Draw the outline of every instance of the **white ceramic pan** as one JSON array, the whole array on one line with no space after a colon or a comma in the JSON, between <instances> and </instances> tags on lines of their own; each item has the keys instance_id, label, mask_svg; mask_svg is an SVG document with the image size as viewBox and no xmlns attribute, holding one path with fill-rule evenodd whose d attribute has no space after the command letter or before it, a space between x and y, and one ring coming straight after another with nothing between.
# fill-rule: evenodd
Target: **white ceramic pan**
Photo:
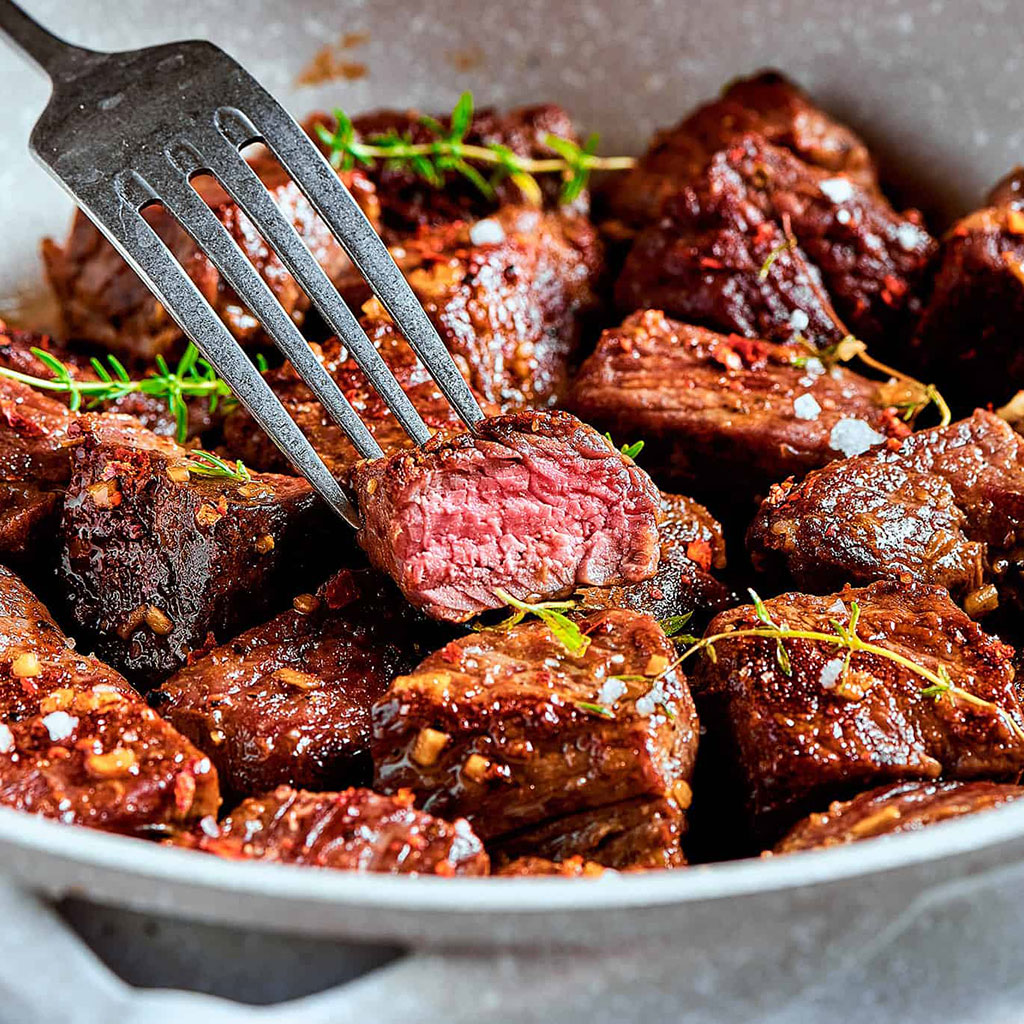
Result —
<instances>
[{"instance_id":1,"label":"white ceramic pan","mask_svg":"<svg viewBox=\"0 0 1024 1024\"><path fill-rule=\"evenodd\" d=\"M414 3L388 0L24 0L31 13L74 42L115 50L191 36L209 37L238 57L299 113L340 104L354 113L377 105L448 109L462 89L472 88L479 104L505 105L550 99L564 104L583 128L602 132L604 152L639 151L655 126L671 124L697 100L713 95L728 78L771 64L784 70L875 145L903 197L931 212L934 224L977 203L986 188L1023 157L1024 14L1016 1L923 0L919 2L780 0L645 3L638 0L457 0ZM826 946L841 937L876 931L933 887L988 872L1013 872L1024 859L1024 803L913 834L765 862L743 862L582 883L562 880L447 880L377 877L220 861L0 811L0 859L10 876L49 893L78 892L95 900L236 924L358 939L485 946L509 943L594 946L646 936L701 953L762 934L768 941ZM64 233L70 212L63 195L26 156L27 132L46 101L46 83L13 55L0 51L2 169L0 173L0 217L4 241L0 267L0 313L40 321L38 246L42 235ZM369 40L338 55L365 68L365 76L303 88L295 79L321 47L337 43L344 33L368 33Z\"/></svg>"}]
</instances>

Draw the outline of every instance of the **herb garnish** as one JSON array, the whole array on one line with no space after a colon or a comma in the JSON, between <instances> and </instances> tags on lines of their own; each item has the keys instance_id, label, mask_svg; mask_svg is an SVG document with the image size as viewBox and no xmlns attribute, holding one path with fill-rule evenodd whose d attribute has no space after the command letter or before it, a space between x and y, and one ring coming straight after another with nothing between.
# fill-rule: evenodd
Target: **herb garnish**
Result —
<instances>
[{"instance_id":1,"label":"herb garnish","mask_svg":"<svg viewBox=\"0 0 1024 1024\"><path fill-rule=\"evenodd\" d=\"M236 460L233 465L210 452L200 449L191 450L185 466L191 474L206 477L227 479L242 484L250 482L252 478L249 471L240 460Z\"/></svg>"},{"instance_id":2,"label":"herb garnish","mask_svg":"<svg viewBox=\"0 0 1024 1024\"><path fill-rule=\"evenodd\" d=\"M608 719L614 719L615 715L612 710L604 705L595 703L580 701L575 701L575 705L578 709L597 716Z\"/></svg>"},{"instance_id":3,"label":"herb garnish","mask_svg":"<svg viewBox=\"0 0 1024 1024\"><path fill-rule=\"evenodd\" d=\"M576 605L573 601L554 601L531 603L518 600L500 588L495 588L493 592L497 598L515 610L508 618L494 626L482 628L504 631L510 629L521 622L528 613L534 615L545 624L558 642L572 655L578 657L585 653L591 642L590 637L582 633L576 623L565 615L564 611L571 609Z\"/></svg>"},{"instance_id":4,"label":"herb garnish","mask_svg":"<svg viewBox=\"0 0 1024 1024\"><path fill-rule=\"evenodd\" d=\"M785 239L783 242L773 248L764 262L758 272L758 280L762 281L766 280L774 263L784 251L794 249L796 244L795 238L791 237Z\"/></svg>"},{"instance_id":5,"label":"herb garnish","mask_svg":"<svg viewBox=\"0 0 1024 1024\"><path fill-rule=\"evenodd\" d=\"M333 110L336 126L333 131L323 124L316 124L317 135L328 148L330 161L336 169L347 170L359 165L372 168L381 160L390 168L408 168L433 187L443 188L448 174L460 174L488 199L495 198L495 186L505 178L510 179L530 203L541 205L542 193L535 174L559 173L563 180L559 198L564 204L573 201L586 186L592 171L630 169L637 163L633 157L600 157L595 154L599 138L596 134L590 135L582 146L570 140L551 134L544 136L543 143L557 153L557 157L539 159L524 157L497 143L468 144L464 141L472 121L474 105L472 92L462 93L451 114L448 128L432 117L421 116L418 123L433 136L427 143L413 143L410 133L400 134L394 130L359 140L350 117L340 109ZM494 168L486 178L477 165Z\"/></svg>"},{"instance_id":6,"label":"herb garnish","mask_svg":"<svg viewBox=\"0 0 1024 1024\"><path fill-rule=\"evenodd\" d=\"M645 440L639 440L629 444L624 444L619 449L620 453L628 458L635 460L645 446ZM611 436L610 432L605 432L604 436L614 448L615 444Z\"/></svg>"},{"instance_id":7,"label":"herb garnish","mask_svg":"<svg viewBox=\"0 0 1024 1024\"><path fill-rule=\"evenodd\" d=\"M221 400L234 401L228 385L218 377L208 362L200 357L198 349L191 342L172 371L162 354L155 357L157 373L134 380L116 356L108 353L105 363L95 357L89 361L99 380L75 380L67 366L47 351L35 347L30 350L55 375L49 380L0 366L0 376L26 384L38 389L69 394L69 408L76 412L85 400L88 408L114 401L135 392L165 399L176 421L175 437L180 443L186 439L188 431L188 409L186 398L208 398L212 412ZM265 369L265 361L259 368Z\"/></svg>"},{"instance_id":8,"label":"herb garnish","mask_svg":"<svg viewBox=\"0 0 1024 1024\"><path fill-rule=\"evenodd\" d=\"M699 638L683 631L692 618L694 612L690 611L681 615L670 616L658 622L666 636L671 638L677 643L694 644Z\"/></svg>"}]
</instances>

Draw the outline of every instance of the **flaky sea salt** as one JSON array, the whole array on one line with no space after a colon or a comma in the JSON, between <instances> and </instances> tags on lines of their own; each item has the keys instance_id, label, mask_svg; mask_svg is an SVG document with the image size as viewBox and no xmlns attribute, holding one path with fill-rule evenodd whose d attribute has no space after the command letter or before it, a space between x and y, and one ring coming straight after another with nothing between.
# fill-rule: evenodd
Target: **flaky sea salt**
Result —
<instances>
[{"instance_id":1,"label":"flaky sea salt","mask_svg":"<svg viewBox=\"0 0 1024 1024\"><path fill-rule=\"evenodd\" d=\"M63 711L55 711L42 718L42 724L47 730L51 741L56 742L68 738L73 732L78 723L78 719Z\"/></svg>"},{"instance_id":2,"label":"flaky sea salt","mask_svg":"<svg viewBox=\"0 0 1024 1024\"><path fill-rule=\"evenodd\" d=\"M841 203L847 201L852 198L854 194L853 187L849 180L841 177L824 179L819 184L819 190L835 203Z\"/></svg>"},{"instance_id":3,"label":"flaky sea salt","mask_svg":"<svg viewBox=\"0 0 1024 1024\"><path fill-rule=\"evenodd\" d=\"M817 418L821 412L821 407L814 397L810 393L805 393L796 398L793 403L794 413L798 419L807 420L813 420Z\"/></svg>"},{"instance_id":4,"label":"flaky sea salt","mask_svg":"<svg viewBox=\"0 0 1024 1024\"><path fill-rule=\"evenodd\" d=\"M626 691L627 687L620 679L613 677L606 680L599 691L596 699L598 703L608 707L612 706Z\"/></svg>"},{"instance_id":5,"label":"flaky sea salt","mask_svg":"<svg viewBox=\"0 0 1024 1024\"><path fill-rule=\"evenodd\" d=\"M847 457L858 455L874 445L884 441L885 437L873 429L864 421L852 418L843 418L837 422L830 433L829 444L832 449L840 452Z\"/></svg>"},{"instance_id":6,"label":"flaky sea salt","mask_svg":"<svg viewBox=\"0 0 1024 1024\"><path fill-rule=\"evenodd\" d=\"M505 240L505 234L501 224L492 219L483 219L476 222L470 227L469 236L473 245L496 244Z\"/></svg>"},{"instance_id":7,"label":"flaky sea salt","mask_svg":"<svg viewBox=\"0 0 1024 1024\"><path fill-rule=\"evenodd\" d=\"M834 688L843 673L844 663L844 659L840 658L836 658L825 663L820 670L819 678L821 685L824 689L830 689Z\"/></svg>"},{"instance_id":8,"label":"flaky sea salt","mask_svg":"<svg viewBox=\"0 0 1024 1024\"><path fill-rule=\"evenodd\" d=\"M791 313L789 319L789 324L794 330L799 331L806 329L809 325L809 318L806 312L801 309L794 309Z\"/></svg>"}]
</instances>

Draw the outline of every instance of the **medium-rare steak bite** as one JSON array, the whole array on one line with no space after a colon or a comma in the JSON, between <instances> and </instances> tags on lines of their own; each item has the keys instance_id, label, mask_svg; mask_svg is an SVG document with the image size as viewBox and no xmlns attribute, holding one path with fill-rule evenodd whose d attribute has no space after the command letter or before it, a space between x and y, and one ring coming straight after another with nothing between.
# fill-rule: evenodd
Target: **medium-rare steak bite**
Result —
<instances>
[{"instance_id":1,"label":"medium-rare steak bite","mask_svg":"<svg viewBox=\"0 0 1024 1024\"><path fill-rule=\"evenodd\" d=\"M498 589L519 600L566 595L581 585L604 586L642 581L654 575L659 559L658 530L661 496L645 473L596 431L566 413L537 411L484 419L469 433L435 436L419 449L357 464L351 477L363 520L357 538L373 565L392 576L409 601L435 618L458 622L506 604Z\"/></svg>"},{"instance_id":2,"label":"medium-rare steak bite","mask_svg":"<svg viewBox=\"0 0 1024 1024\"><path fill-rule=\"evenodd\" d=\"M414 791L422 809L443 816L464 815L483 840L499 840L568 816L612 817L603 834L620 833L639 823L635 814L624 824L615 821L621 807L664 801L687 807L699 727L684 677L673 667L675 648L652 618L634 612L612 609L591 613L576 622L587 649L572 654L543 621L525 621L511 627L484 630L450 642L408 675L398 677L373 709L373 754L376 788L389 793L406 787ZM572 817L567 827L587 835L582 850L558 843L559 825L549 831L551 846L539 842L533 852L558 859L577 854L602 861L602 835L597 827L589 831L581 817Z\"/></svg>"},{"instance_id":3,"label":"medium-rare steak bite","mask_svg":"<svg viewBox=\"0 0 1024 1024\"><path fill-rule=\"evenodd\" d=\"M604 332L594 353L584 362L572 386L568 404L581 418L617 437L644 438L643 463L657 479L714 499L747 501L764 496L769 485L842 457L857 454L888 437L904 437L911 429L892 405L891 387L870 380L840 365L829 369L801 347L721 334L669 319L659 310L645 310L629 316L621 326Z\"/></svg>"},{"instance_id":4,"label":"medium-rare steak bite","mask_svg":"<svg viewBox=\"0 0 1024 1024\"><path fill-rule=\"evenodd\" d=\"M799 335L820 349L834 344L845 335L836 313L862 341L897 347L920 308L919 285L936 245L914 210L898 215L879 193L861 188L850 179L811 166L756 135L746 135L716 154L696 181L665 201L661 219L638 236L616 285L616 303L625 311L655 307L686 321L748 337L787 341Z\"/></svg>"},{"instance_id":5,"label":"medium-rare steak bite","mask_svg":"<svg viewBox=\"0 0 1024 1024\"><path fill-rule=\"evenodd\" d=\"M66 337L100 346L125 357L141 361L180 353L186 345L180 330L153 295L87 217L78 211L63 249L51 240L44 242L43 254L49 279L59 303ZM149 207L143 215L240 342L256 346L268 343L258 322L241 303L184 228L162 207ZM310 302L248 219L219 186L206 178L195 182L198 191L263 278L287 313L301 324ZM298 188L275 161L262 158L253 164L284 214L329 276L341 276L350 266L347 256ZM359 171L343 174L343 179L373 223L377 221L378 211L372 184Z\"/></svg>"},{"instance_id":6,"label":"medium-rare steak bite","mask_svg":"<svg viewBox=\"0 0 1024 1024\"><path fill-rule=\"evenodd\" d=\"M302 478L255 474L246 479L201 475L190 470L189 450L145 430L129 418L85 415L72 426L73 473L63 511L61 578L66 589L69 615L101 656L143 687L153 686L182 665L190 653L217 642L260 620L329 571L343 528Z\"/></svg>"},{"instance_id":7,"label":"medium-rare steak bite","mask_svg":"<svg viewBox=\"0 0 1024 1024\"><path fill-rule=\"evenodd\" d=\"M186 827L202 817L216 813L220 801L216 773L205 756L146 705L123 677L94 657L78 653L34 595L8 570L0 567L0 804L64 821L113 831L142 834L171 827Z\"/></svg>"},{"instance_id":8,"label":"medium-rare steak bite","mask_svg":"<svg viewBox=\"0 0 1024 1024\"><path fill-rule=\"evenodd\" d=\"M1019 342L1020 325L1024 320L1024 201L1019 170L995 189L986 206L959 220L942 239L931 293L911 344L911 357L917 367L947 389L955 407L966 412L975 406L1002 405L1024 386L1024 353Z\"/></svg>"},{"instance_id":9,"label":"medium-rare steak bite","mask_svg":"<svg viewBox=\"0 0 1024 1024\"><path fill-rule=\"evenodd\" d=\"M1024 787L984 781L971 782L909 782L879 787L860 794L847 801L832 802L825 812L811 814L793 827L773 849L774 854L829 847L873 837L917 831L926 826L1006 804L1024 796Z\"/></svg>"},{"instance_id":10,"label":"medium-rare steak bite","mask_svg":"<svg viewBox=\"0 0 1024 1024\"><path fill-rule=\"evenodd\" d=\"M855 603L860 608L855 631L862 641L890 651L941 679L948 672L949 685L936 690L927 678L885 656L816 639L747 635L721 639L714 645L714 660L701 652L692 671L694 697L723 779L734 775L757 833L770 841L799 817L866 788L898 781L945 779L1016 779L1024 766L1024 719L1014 684L1013 649L986 634L952 603L943 589L913 582L883 582L824 596L788 593L764 602L763 612L782 628L838 635L837 626L849 629ZM765 618L747 604L715 617L705 636L765 628Z\"/></svg>"},{"instance_id":11,"label":"medium-rare steak bite","mask_svg":"<svg viewBox=\"0 0 1024 1024\"><path fill-rule=\"evenodd\" d=\"M769 572L783 569L802 588L820 591L833 589L847 582L861 583L879 579L909 579L945 586L974 616L991 610L1000 596L1012 596L1019 588L1019 550L1024 520L1024 439L994 414L978 410L967 420L918 432L900 442L894 439L854 458L833 462L796 482L791 480L772 488L748 532L747 541L755 566Z\"/></svg>"},{"instance_id":12,"label":"medium-rare steak bite","mask_svg":"<svg viewBox=\"0 0 1024 1024\"><path fill-rule=\"evenodd\" d=\"M721 526L706 508L684 495L662 494L662 519L659 525L660 557L657 573L649 579L638 583L614 585L609 587L585 587L577 591L576 598L581 609L624 608L646 613L659 620L680 616L690 616L689 621L702 624L712 615L734 603L729 587L712 574L726 567L725 543Z\"/></svg>"},{"instance_id":13,"label":"medium-rare steak bite","mask_svg":"<svg viewBox=\"0 0 1024 1024\"><path fill-rule=\"evenodd\" d=\"M223 791L242 796L264 793L283 783L306 789L336 789L367 782L373 776L369 752L371 705L384 693L395 676L410 669L427 653L426 636L436 639L439 630L412 610L389 581L371 570L342 570L318 590L311 608L290 609L192 661L164 683L151 697L163 715L210 756L218 771Z\"/></svg>"},{"instance_id":14,"label":"medium-rare steak bite","mask_svg":"<svg viewBox=\"0 0 1024 1024\"><path fill-rule=\"evenodd\" d=\"M465 820L443 821L414 808L412 794L405 791L386 797L365 789L349 789L339 792L309 792L282 785L266 795L246 799L221 822L206 820L199 828L172 841L176 845L196 849L230 859L254 859L334 869L416 875L487 875L490 869L486 851Z\"/></svg>"},{"instance_id":15,"label":"medium-rare steak bite","mask_svg":"<svg viewBox=\"0 0 1024 1024\"><path fill-rule=\"evenodd\" d=\"M775 70L766 70L728 84L718 99L701 105L675 127L657 132L650 146L633 170L614 181L608 190L610 213L629 226L642 227L657 219L663 199L694 180L713 155L741 135L754 131L773 144L787 149L806 162L834 174L843 173L866 190L877 190L876 168L866 146L855 133L820 109L801 88Z\"/></svg>"}]
</instances>

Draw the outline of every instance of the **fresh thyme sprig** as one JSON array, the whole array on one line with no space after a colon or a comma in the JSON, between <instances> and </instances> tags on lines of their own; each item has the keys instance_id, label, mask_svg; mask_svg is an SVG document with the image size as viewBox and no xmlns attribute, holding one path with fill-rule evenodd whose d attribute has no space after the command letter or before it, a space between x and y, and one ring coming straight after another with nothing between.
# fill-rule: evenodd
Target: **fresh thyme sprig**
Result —
<instances>
[{"instance_id":1,"label":"fresh thyme sprig","mask_svg":"<svg viewBox=\"0 0 1024 1024\"><path fill-rule=\"evenodd\" d=\"M241 460L236 460L233 464L222 459L213 453L200 449L195 449L189 452L189 458L185 461L185 466L191 474L205 477L227 479L242 484L250 482L252 478L250 473Z\"/></svg>"},{"instance_id":2,"label":"fresh thyme sprig","mask_svg":"<svg viewBox=\"0 0 1024 1024\"><path fill-rule=\"evenodd\" d=\"M624 444L619 449L621 454L633 460L638 456L645 446L645 440L639 440L629 444ZM614 448L614 442L609 431L603 435Z\"/></svg>"},{"instance_id":3,"label":"fresh thyme sprig","mask_svg":"<svg viewBox=\"0 0 1024 1024\"><path fill-rule=\"evenodd\" d=\"M493 626L481 628L502 631L510 629L521 622L529 614L534 615L544 623L558 642L573 656L583 656L591 643L590 637L582 633L577 624L563 613L576 605L573 601L552 601L531 603L518 600L500 588L495 588L493 592L497 598L514 610L508 618Z\"/></svg>"},{"instance_id":4,"label":"fresh thyme sprig","mask_svg":"<svg viewBox=\"0 0 1024 1024\"><path fill-rule=\"evenodd\" d=\"M792 668L783 643L783 639L804 639L833 645L847 651L839 683L845 683L853 653L867 653L890 660L915 674L927 683L919 692L938 701L945 698L954 703L958 700L994 712L1006 723L1018 738L1024 740L1024 730L1011 715L998 705L954 684L945 665L940 664L934 671L893 650L865 640L856 633L861 611L857 602L851 602L849 623L844 627L835 619L829 620L834 632L790 628L773 621L761 598L754 591L749 590L756 613L764 627L729 631L705 637L686 650L665 672L671 671L699 652L704 651L712 661L717 660L716 645L724 641L753 637L776 639L776 660L781 671L790 676Z\"/></svg>"},{"instance_id":5,"label":"fresh thyme sprig","mask_svg":"<svg viewBox=\"0 0 1024 1024\"><path fill-rule=\"evenodd\" d=\"M90 359L91 365L99 380L76 380L67 366L50 353L40 348L31 348L32 353L54 374L51 380L0 366L0 377L11 379L42 390L66 393L69 397L69 408L76 412L85 402L87 408L115 401L134 392L165 399L176 421L176 438L180 443L186 439L188 430L188 413L187 398L208 398L212 412L221 401L234 401L228 385L217 376L211 365L201 358L196 347L190 343L172 371L163 356L156 356L156 373L149 376L133 379L115 355L107 354L105 363L97 358Z\"/></svg>"},{"instance_id":6,"label":"fresh thyme sprig","mask_svg":"<svg viewBox=\"0 0 1024 1024\"><path fill-rule=\"evenodd\" d=\"M803 257L792 229L790 214L782 214L782 223L785 240L771 251L758 272L758 279L763 281L768 277L775 262L784 250L794 251L794 258L801 264L806 280L825 312L843 336L839 342L823 350L812 349L812 355L827 366L857 358L866 365L894 379L905 388L906 398L893 404L904 412L904 418L908 421L930 404L934 404L940 415L940 427L946 427L951 422L951 410L934 384L926 384L876 359L868 353L867 345L853 334L840 317Z\"/></svg>"},{"instance_id":7,"label":"fresh thyme sprig","mask_svg":"<svg viewBox=\"0 0 1024 1024\"><path fill-rule=\"evenodd\" d=\"M472 92L463 92L450 115L448 128L432 117L421 116L418 123L433 136L426 142L416 143L409 132L401 134L395 131L359 138L350 117L340 109L333 110L334 130L323 124L316 124L317 135L328 148L329 159L336 169L347 170L359 165L370 168L382 160L387 168L408 168L433 187L442 188L449 174L460 174L488 199L494 199L496 184L508 177L529 202L539 206L543 195L535 175L553 173L561 174L560 202L572 202L586 186L593 171L630 169L637 161L631 157L602 157L595 155L599 137L594 133L582 144L548 133L542 142L558 155L550 158L525 158L500 143L471 144L464 141L472 122L474 104ZM481 166L492 169L487 177L480 171Z\"/></svg>"}]
</instances>

